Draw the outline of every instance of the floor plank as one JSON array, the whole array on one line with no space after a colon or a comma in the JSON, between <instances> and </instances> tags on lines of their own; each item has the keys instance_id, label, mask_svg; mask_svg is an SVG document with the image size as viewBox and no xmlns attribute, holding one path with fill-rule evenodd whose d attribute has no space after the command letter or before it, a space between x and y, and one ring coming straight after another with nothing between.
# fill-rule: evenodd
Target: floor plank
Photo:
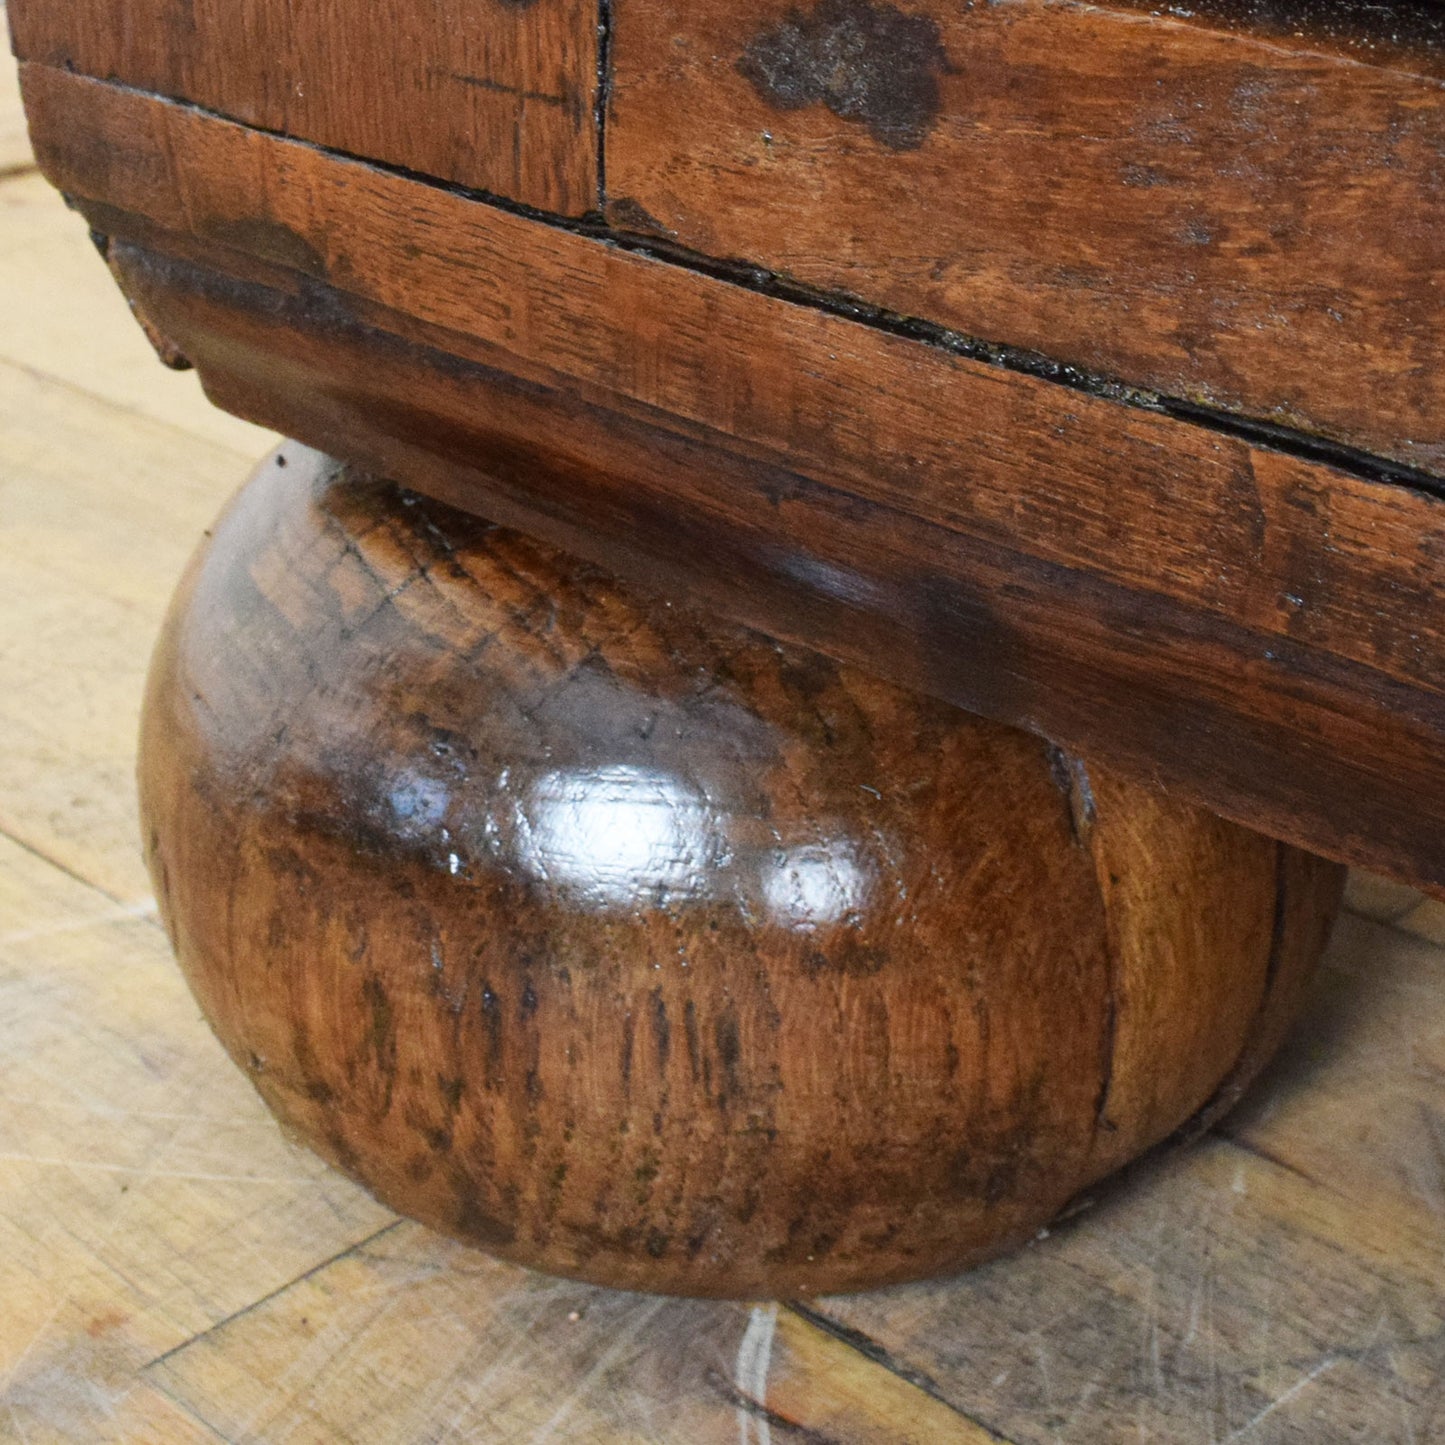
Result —
<instances>
[{"instance_id":1,"label":"floor plank","mask_svg":"<svg viewBox=\"0 0 1445 1445\"><path fill-rule=\"evenodd\" d=\"M0 626L5 683L0 689L0 829L120 900L137 901L151 892L139 858L132 773L140 700L148 654L170 591L199 536L248 467L236 453L0 361L0 590L7 599Z\"/></svg>"},{"instance_id":2,"label":"floor plank","mask_svg":"<svg viewBox=\"0 0 1445 1445\"><path fill-rule=\"evenodd\" d=\"M220 412L206 401L194 373L172 373L159 366L147 341L130 317L126 301L99 260L83 219L71 211L42 177L32 172L0 182L0 293L4 298L4 325L0 329L0 358L65 381L129 411L176 426L249 460L262 454L273 442L268 432Z\"/></svg>"},{"instance_id":3,"label":"floor plank","mask_svg":"<svg viewBox=\"0 0 1445 1445\"><path fill-rule=\"evenodd\" d=\"M890 1440L980 1445L999 1438L786 1308L652 1299L553 1280L492 1262L406 1223L165 1359L146 1374L229 1440L283 1445L321 1439L380 1445L398 1441L625 1441L643 1445L728 1445L771 1437L845 1443Z\"/></svg>"},{"instance_id":4,"label":"floor plank","mask_svg":"<svg viewBox=\"0 0 1445 1445\"><path fill-rule=\"evenodd\" d=\"M874 1341L902 1366L933 1381L937 1391L1017 1441L1110 1445L1143 1440L1189 1445L1228 1441L1314 1442L1434 1440L1445 1430L1445 1310L1439 1233L1393 1211L1360 1204L1221 1140L1213 1140L1137 1174L1088 1213L1023 1253L954 1282L821 1304L819 1314Z\"/></svg>"},{"instance_id":5,"label":"floor plank","mask_svg":"<svg viewBox=\"0 0 1445 1445\"><path fill-rule=\"evenodd\" d=\"M0 47L0 177L29 168L33 162L20 99L16 65L9 51L6 5L0 0L0 40L5 41Z\"/></svg>"},{"instance_id":6,"label":"floor plank","mask_svg":"<svg viewBox=\"0 0 1445 1445\"><path fill-rule=\"evenodd\" d=\"M1414 888L1356 870L1351 874L1345 902L1353 912L1445 947L1445 902L1427 897Z\"/></svg>"},{"instance_id":7,"label":"floor plank","mask_svg":"<svg viewBox=\"0 0 1445 1445\"><path fill-rule=\"evenodd\" d=\"M149 1439L138 1422L175 1409L146 1401L139 1373L146 1362L219 1323L263 1295L391 1224L392 1216L355 1187L283 1141L242 1076L230 1066L183 985L149 903L120 905L6 839L0 843L0 1210L0 1439Z\"/></svg>"},{"instance_id":8,"label":"floor plank","mask_svg":"<svg viewBox=\"0 0 1445 1445\"><path fill-rule=\"evenodd\" d=\"M1445 952L1421 940L1346 915L1337 926L1327 967L1310 997L1303 1017L1261 1086L1221 1128L1233 1138L1378 1214L1413 1216L1420 1230L1445 1242L1445 974Z\"/></svg>"}]
</instances>

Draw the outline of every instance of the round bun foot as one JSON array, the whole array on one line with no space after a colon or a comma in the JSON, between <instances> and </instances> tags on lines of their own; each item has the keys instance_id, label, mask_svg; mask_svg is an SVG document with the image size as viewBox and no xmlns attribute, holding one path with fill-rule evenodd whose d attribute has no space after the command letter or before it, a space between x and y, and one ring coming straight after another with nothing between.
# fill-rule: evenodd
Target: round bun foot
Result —
<instances>
[{"instance_id":1,"label":"round bun foot","mask_svg":"<svg viewBox=\"0 0 1445 1445\"><path fill-rule=\"evenodd\" d=\"M178 593L151 672L140 772L149 856L166 923L195 993L221 1039L286 1126L397 1209L519 1263L624 1288L727 1296L813 1294L955 1271L1031 1236L1092 1182L1234 1097L1275 1045L1320 948L1338 894L1340 870L1074 759L1040 741L691 610L644 596L587 565L291 446L265 464L217 525Z\"/></svg>"}]
</instances>

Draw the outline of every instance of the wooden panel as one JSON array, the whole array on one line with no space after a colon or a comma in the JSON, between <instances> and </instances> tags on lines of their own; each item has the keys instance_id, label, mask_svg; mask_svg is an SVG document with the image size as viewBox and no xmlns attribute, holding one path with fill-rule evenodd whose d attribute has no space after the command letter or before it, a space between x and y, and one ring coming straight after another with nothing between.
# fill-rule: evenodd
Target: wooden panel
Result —
<instances>
[{"instance_id":1,"label":"wooden panel","mask_svg":"<svg viewBox=\"0 0 1445 1445\"><path fill-rule=\"evenodd\" d=\"M359 9L340 0L298 5L260 0L10 0L17 55L200 104L254 125L562 213L579 214L597 207L596 98L598 38L597 0L378 0Z\"/></svg>"},{"instance_id":2,"label":"wooden panel","mask_svg":"<svg viewBox=\"0 0 1445 1445\"><path fill-rule=\"evenodd\" d=\"M257 1438L279 1445L326 1439L377 1445L413 1440L588 1441L641 1445L764 1445L771 1439L849 1445L898 1440L914 1445L998 1445L1002 1438L788 1309L648 1298L539 1277L468 1253L415 1226L404 1225L161 1363L148 1374L226 1439ZM433 1381L430 1391L413 1388L418 1376Z\"/></svg>"},{"instance_id":3,"label":"wooden panel","mask_svg":"<svg viewBox=\"0 0 1445 1445\"><path fill-rule=\"evenodd\" d=\"M247 214L255 251L311 274L273 266L269 291L216 290L193 306L196 286L177 271L132 269L132 283L187 348L223 404L501 518L499 491L509 491L514 521L617 567L671 567L676 586L713 588L740 617L1149 775L1166 777L1224 813L1323 852L1445 889L1441 668L1445 631L1435 625L1445 519L1440 501L955 356L941 349L758 294L162 102L29 66L25 78L43 164L107 228L244 273L255 261L224 247ZM551 394L453 365L450 354L551 388ZM435 345L430 361L367 330L371 325Z\"/></svg>"},{"instance_id":4,"label":"wooden panel","mask_svg":"<svg viewBox=\"0 0 1445 1445\"><path fill-rule=\"evenodd\" d=\"M1298 14L1299 26L1240 27L1240 7L1216 6L1203 19L1047 0L964 6L936 0L751 0L747 3L616 0L607 154L608 216L616 224L717 256L742 258L814 286L1183 399L1302 428L1427 469L1445 471L1445 342L1440 275L1445 274L1445 30L1427 6L1351 11L1381 46L1340 45L1352 16Z\"/></svg>"}]
</instances>

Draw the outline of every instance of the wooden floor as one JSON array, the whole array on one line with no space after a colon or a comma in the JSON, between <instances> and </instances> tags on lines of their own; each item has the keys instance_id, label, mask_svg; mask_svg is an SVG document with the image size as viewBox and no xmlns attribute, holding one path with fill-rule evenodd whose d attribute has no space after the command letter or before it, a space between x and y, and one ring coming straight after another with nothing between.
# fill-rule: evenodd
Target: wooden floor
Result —
<instances>
[{"instance_id":1,"label":"wooden floor","mask_svg":"<svg viewBox=\"0 0 1445 1445\"><path fill-rule=\"evenodd\" d=\"M538 1278L448 1243L394 1216L283 1140L207 1031L170 960L137 855L131 760L143 666L169 590L193 542L269 438L208 408L191 379L158 368L75 219L28 167L9 70L0 69L0 1086L0 1441L528 1442L1047 1441L1087 1442L1423 1442L1445 1440L1445 950L1398 927L1345 916L1305 1021L1264 1086L1204 1145L1155 1163L1019 1256L951 1282L795 1308L658 1301ZM1445 911L1398 890L1358 880L1355 907L1441 940Z\"/></svg>"}]
</instances>

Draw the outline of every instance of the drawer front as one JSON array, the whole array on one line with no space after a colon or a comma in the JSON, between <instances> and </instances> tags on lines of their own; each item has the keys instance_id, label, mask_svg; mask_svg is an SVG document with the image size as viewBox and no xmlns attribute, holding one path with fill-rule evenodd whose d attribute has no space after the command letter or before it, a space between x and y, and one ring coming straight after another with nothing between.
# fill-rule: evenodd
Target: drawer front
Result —
<instances>
[{"instance_id":1,"label":"drawer front","mask_svg":"<svg viewBox=\"0 0 1445 1445\"><path fill-rule=\"evenodd\" d=\"M597 159L595 112L598 38L596 0L306 0L11 0L10 11L18 56L202 105L246 123L559 212L576 215L596 207Z\"/></svg>"},{"instance_id":2,"label":"drawer front","mask_svg":"<svg viewBox=\"0 0 1445 1445\"><path fill-rule=\"evenodd\" d=\"M1437 16L1387 51L1359 37L1272 34L1054 0L899 0L615 0L606 166L610 220L709 254L754 262L794 280L1181 399L1300 427L1428 469L1445 469L1445 366L1441 366L1440 276L1445 258L1445 113Z\"/></svg>"}]
</instances>

